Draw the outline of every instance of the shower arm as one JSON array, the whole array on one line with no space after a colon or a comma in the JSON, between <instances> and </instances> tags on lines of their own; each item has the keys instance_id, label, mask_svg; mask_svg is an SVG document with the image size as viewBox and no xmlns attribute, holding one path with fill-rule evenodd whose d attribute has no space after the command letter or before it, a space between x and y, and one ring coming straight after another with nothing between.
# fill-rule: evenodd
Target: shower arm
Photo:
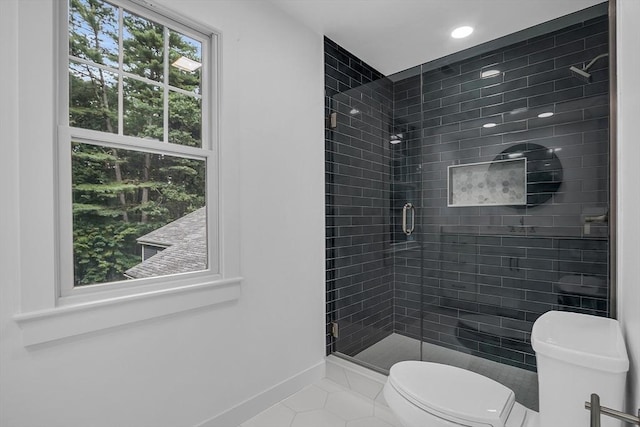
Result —
<instances>
[{"instance_id":1,"label":"shower arm","mask_svg":"<svg viewBox=\"0 0 640 427\"><path fill-rule=\"evenodd\" d=\"M587 71L596 61L609 55L608 53L604 53L597 56L588 63L583 69L583 71Z\"/></svg>"}]
</instances>

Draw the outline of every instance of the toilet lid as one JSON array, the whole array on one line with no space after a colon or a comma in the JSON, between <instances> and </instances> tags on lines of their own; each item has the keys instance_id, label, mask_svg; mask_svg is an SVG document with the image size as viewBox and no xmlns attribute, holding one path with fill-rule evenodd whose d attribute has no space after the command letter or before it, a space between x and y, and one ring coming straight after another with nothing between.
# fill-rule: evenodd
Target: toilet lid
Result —
<instances>
[{"instance_id":1,"label":"toilet lid","mask_svg":"<svg viewBox=\"0 0 640 427\"><path fill-rule=\"evenodd\" d=\"M415 405L432 414L449 420L455 423L463 423L469 426L482 426L503 427L515 402L515 395L510 389L495 381L470 371L455 367L436 363L416 361L405 361L394 364L391 368L388 381L400 394Z\"/></svg>"}]
</instances>

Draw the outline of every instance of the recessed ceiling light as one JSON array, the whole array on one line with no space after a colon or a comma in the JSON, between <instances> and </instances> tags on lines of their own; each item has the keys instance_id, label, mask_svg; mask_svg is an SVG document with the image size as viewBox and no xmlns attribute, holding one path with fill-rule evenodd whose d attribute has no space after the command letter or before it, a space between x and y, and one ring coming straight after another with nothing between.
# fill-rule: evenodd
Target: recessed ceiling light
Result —
<instances>
[{"instance_id":1,"label":"recessed ceiling light","mask_svg":"<svg viewBox=\"0 0 640 427\"><path fill-rule=\"evenodd\" d=\"M495 69L492 69L484 71L481 74L481 78L487 78L496 76L500 74L502 72L499 70Z\"/></svg>"},{"instance_id":2,"label":"recessed ceiling light","mask_svg":"<svg viewBox=\"0 0 640 427\"><path fill-rule=\"evenodd\" d=\"M491 128L497 126L497 125L498 124L490 122L492 123L487 123L482 126L485 128Z\"/></svg>"},{"instance_id":3,"label":"recessed ceiling light","mask_svg":"<svg viewBox=\"0 0 640 427\"><path fill-rule=\"evenodd\" d=\"M539 118L545 118L553 116L555 114L552 112L543 112L538 115Z\"/></svg>"},{"instance_id":4,"label":"recessed ceiling light","mask_svg":"<svg viewBox=\"0 0 640 427\"><path fill-rule=\"evenodd\" d=\"M352 109L351 109L349 113L352 115L355 115L361 112L358 109L354 108Z\"/></svg>"},{"instance_id":5,"label":"recessed ceiling light","mask_svg":"<svg viewBox=\"0 0 640 427\"><path fill-rule=\"evenodd\" d=\"M193 60L184 56L182 56L170 65L174 66L174 67L184 71L192 72L200 68L202 65L201 63Z\"/></svg>"},{"instance_id":6,"label":"recessed ceiling light","mask_svg":"<svg viewBox=\"0 0 640 427\"><path fill-rule=\"evenodd\" d=\"M459 39L460 38L464 38L469 36L474 30L472 27L468 26L462 26L455 29L451 32L451 37Z\"/></svg>"},{"instance_id":7,"label":"recessed ceiling light","mask_svg":"<svg viewBox=\"0 0 640 427\"><path fill-rule=\"evenodd\" d=\"M512 153L508 154L508 157L511 158L515 158L523 156L523 153L521 152L515 152L517 153Z\"/></svg>"}]
</instances>

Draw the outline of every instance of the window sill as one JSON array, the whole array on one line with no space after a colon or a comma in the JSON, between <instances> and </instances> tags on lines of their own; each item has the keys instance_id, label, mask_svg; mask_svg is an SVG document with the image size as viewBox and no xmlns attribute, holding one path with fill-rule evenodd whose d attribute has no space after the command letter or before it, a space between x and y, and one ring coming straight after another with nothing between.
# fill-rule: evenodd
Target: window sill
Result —
<instances>
[{"instance_id":1,"label":"window sill","mask_svg":"<svg viewBox=\"0 0 640 427\"><path fill-rule=\"evenodd\" d=\"M240 289L241 277L234 278L169 289L101 300L96 302L68 305L37 311L17 314L13 317L22 330L24 346L36 345L124 325L180 312L236 300L240 297Z\"/></svg>"}]
</instances>

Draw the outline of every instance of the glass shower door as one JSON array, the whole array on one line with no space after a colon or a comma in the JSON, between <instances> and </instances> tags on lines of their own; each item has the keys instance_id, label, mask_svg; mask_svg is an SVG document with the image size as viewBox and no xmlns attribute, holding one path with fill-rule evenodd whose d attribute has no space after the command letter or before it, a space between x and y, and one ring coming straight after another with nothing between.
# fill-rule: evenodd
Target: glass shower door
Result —
<instances>
[{"instance_id":1,"label":"glass shower door","mask_svg":"<svg viewBox=\"0 0 640 427\"><path fill-rule=\"evenodd\" d=\"M378 368L379 356L377 351L366 351L373 345L393 333L393 254L391 250L391 216L390 212L391 194L390 132L392 96L391 81L381 79L335 95L331 98L330 119L327 140L327 279L329 311L327 317L328 339L334 351Z\"/></svg>"}]
</instances>

